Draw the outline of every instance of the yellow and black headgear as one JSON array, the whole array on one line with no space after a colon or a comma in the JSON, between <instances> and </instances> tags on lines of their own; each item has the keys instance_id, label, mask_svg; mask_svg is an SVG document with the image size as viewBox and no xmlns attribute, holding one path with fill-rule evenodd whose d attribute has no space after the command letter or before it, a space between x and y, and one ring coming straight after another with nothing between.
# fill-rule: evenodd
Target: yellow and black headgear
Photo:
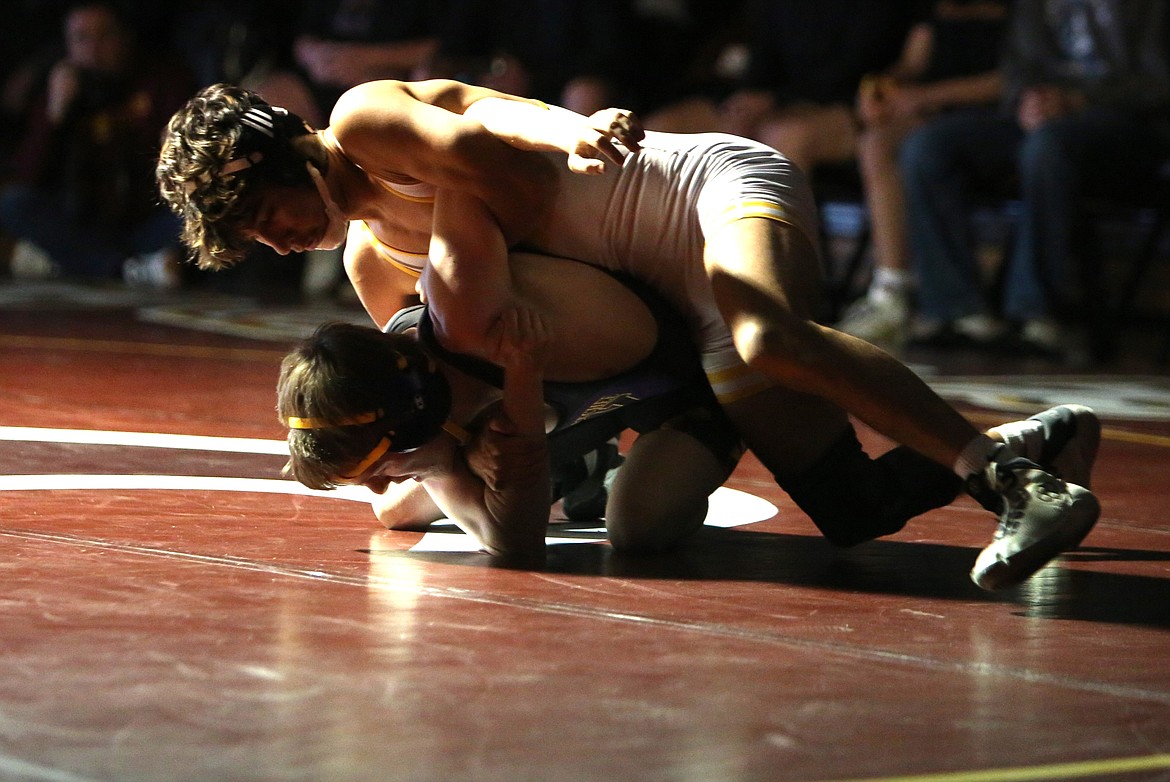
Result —
<instances>
[{"instance_id":1,"label":"yellow and black headgear","mask_svg":"<svg viewBox=\"0 0 1170 782\"><path fill-rule=\"evenodd\" d=\"M341 323L325 324L284 362L279 389L280 413L289 431L290 449L296 461L299 452L336 466L335 477L345 480L356 479L386 453L406 453L428 443L443 430L451 410L451 389L432 358L412 338L383 334L370 328ZM293 447L294 439L306 437L313 441Z\"/></svg>"}]
</instances>

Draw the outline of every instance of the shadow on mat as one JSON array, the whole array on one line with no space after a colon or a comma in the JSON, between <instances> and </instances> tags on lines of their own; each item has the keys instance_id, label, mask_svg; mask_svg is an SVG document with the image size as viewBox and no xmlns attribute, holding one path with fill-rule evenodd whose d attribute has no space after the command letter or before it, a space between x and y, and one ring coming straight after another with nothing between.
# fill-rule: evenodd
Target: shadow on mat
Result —
<instances>
[{"instance_id":1,"label":"shadow on mat","mask_svg":"<svg viewBox=\"0 0 1170 782\"><path fill-rule=\"evenodd\" d=\"M749 581L855 592L965 601L992 601L1016 604L1022 616L1139 625L1170 629L1170 580L1145 576L1080 571L1056 565L1048 567L1018 587L993 594L979 589L967 576L978 550L950 545L883 540L872 541L848 550L835 549L819 537L705 527L677 551L658 555L632 555L616 552L607 545L550 545L546 573L640 579ZM1140 561L1170 561L1169 552L1088 547L1067 555L1067 562L1111 560ZM430 552L406 552L390 554L449 564L490 567L490 561L485 555ZM582 538L599 539L598 535L579 533Z\"/></svg>"}]
</instances>

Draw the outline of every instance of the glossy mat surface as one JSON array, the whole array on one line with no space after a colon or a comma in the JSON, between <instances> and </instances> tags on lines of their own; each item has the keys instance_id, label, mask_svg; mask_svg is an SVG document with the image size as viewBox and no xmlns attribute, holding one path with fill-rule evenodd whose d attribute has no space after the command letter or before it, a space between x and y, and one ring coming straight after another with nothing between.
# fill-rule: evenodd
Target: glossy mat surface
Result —
<instances>
[{"instance_id":1,"label":"glossy mat surface","mask_svg":"<svg viewBox=\"0 0 1170 782\"><path fill-rule=\"evenodd\" d=\"M1067 400L1098 406L1106 426L1095 483L1106 511L1083 547L1018 589L991 596L972 585L966 574L995 521L967 499L914 521L901 534L844 552L832 550L750 456L716 498L710 525L681 553L647 559L615 556L595 531L554 525L555 546L546 572L496 570L450 529L423 534L381 531L359 493L314 495L279 477L281 429L275 419L273 386L285 343L212 333L140 318L134 306L99 306L74 300L0 308L0 780L547 780L732 781L777 780L1170 778L1170 381L1149 372L1079 377L1026 374L950 374L941 363L931 381L984 425Z\"/></svg>"}]
</instances>

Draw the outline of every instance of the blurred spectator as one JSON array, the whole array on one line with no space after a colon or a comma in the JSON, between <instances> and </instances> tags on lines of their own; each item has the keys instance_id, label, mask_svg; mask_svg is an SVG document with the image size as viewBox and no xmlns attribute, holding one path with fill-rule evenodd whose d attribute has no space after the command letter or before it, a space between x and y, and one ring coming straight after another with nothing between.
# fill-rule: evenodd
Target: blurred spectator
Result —
<instances>
[{"instance_id":1,"label":"blurred spectator","mask_svg":"<svg viewBox=\"0 0 1170 782\"><path fill-rule=\"evenodd\" d=\"M779 150L810 176L818 165L852 161L857 143L854 102L862 77L888 69L899 56L908 31L925 13L919 0L859 3L853 0L747 0L742 12L748 48L746 66L738 89L720 104L703 95L652 114L645 120L648 128L679 132L719 130L757 139Z\"/></svg>"},{"instance_id":2,"label":"blurred spectator","mask_svg":"<svg viewBox=\"0 0 1170 782\"><path fill-rule=\"evenodd\" d=\"M447 0L302 0L302 14L293 49L296 61L305 75L321 112L327 116L340 94L354 85L376 79L408 79L416 77L419 69L433 57L438 45L438 34L447 12Z\"/></svg>"},{"instance_id":3,"label":"blurred spectator","mask_svg":"<svg viewBox=\"0 0 1170 782\"><path fill-rule=\"evenodd\" d=\"M993 107L1000 96L1001 82L998 67L1010 0L936 0L929 18L912 28L898 62L886 73L865 79L857 100L858 116L863 128L858 139L858 158L869 222L874 272L867 294L853 304L836 327L870 342L896 347L904 343L908 335L913 276L910 268L904 197L897 155L908 133L939 115L971 107Z\"/></svg>"},{"instance_id":4,"label":"blurred spectator","mask_svg":"<svg viewBox=\"0 0 1170 782\"><path fill-rule=\"evenodd\" d=\"M631 86L640 76L631 56L633 41L628 0L452 0L437 54L424 75L431 77L447 77L553 103L587 115L612 105L628 105L635 95Z\"/></svg>"},{"instance_id":5,"label":"blurred spectator","mask_svg":"<svg viewBox=\"0 0 1170 782\"><path fill-rule=\"evenodd\" d=\"M156 58L142 63L131 28L112 3L94 0L73 5L64 15L64 52L36 82L21 123L20 140L12 161L13 178L0 195L0 226L8 235L45 251L57 271L83 277L110 278L124 274L146 283L163 286L177 285L179 247L177 219L159 203L152 176L161 132L171 114L186 100L194 86L183 70Z\"/></svg>"},{"instance_id":6,"label":"blurred spectator","mask_svg":"<svg viewBox=\"0 0 1170 782\"><path fill-rule=\"evenodd\" d=\"M35 89L47 71L61 55L59 40L60 18L65 9L65 0L12 0L4 9L4 25L0 27L0 75L4 89L0 97L0 150L2 154L5 179L9 174L13 146L18 142L23 118L34 96Z\"/></svg>"},{"instance_id":7,"label":"blurred spectator","mask_svg":"<svg viewBox=\"0 0 1170 782\"><path fill-rule=\"evenodd\" d=\"M631 0L631 44L620 60L623 69L622 82L631 86L633 93L624 106L636 110L645 117L689 98L701 98L704 103L715 104L732 92L746 65L747 48L744 43L742 0Z\"/></svg>"},{"instance_id":8,"label":"blurred spectator","mask_svg":"<svg viewBox=\"0 0 1170 782\"><path fill-rule=\"evenodd\" d=\"M1075 248L1084 196L1126 196L1149 184L1170 151L1170 30L1165 0L1015 0L1003 64L1005 111L942 117L910 135L902 149L911 245L918 275L921 322L915 326L918 339L932 345L987 341L1000 337L994 306L986 300L973 247L967 234L967 199L972 189L990 176L1002 182L1018 180L1021 209L1004 279L1002 314L1019 328L1018 348L1067 357L1077 346L1070 329L1079 307L1096 293L1083 289Z\"/></svg>"}]
</instances>

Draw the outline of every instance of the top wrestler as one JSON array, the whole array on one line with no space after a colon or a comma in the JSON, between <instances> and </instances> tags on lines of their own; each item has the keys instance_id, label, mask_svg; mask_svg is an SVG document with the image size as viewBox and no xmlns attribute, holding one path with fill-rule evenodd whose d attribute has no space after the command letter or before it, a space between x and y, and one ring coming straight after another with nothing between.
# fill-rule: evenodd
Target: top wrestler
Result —
<instances>
[{"instance_id":1,"label":"top wrestler","mask_svg":"<svg viewBox=\"0 0 1170 782\"><path fill-rule=\"evenodd\" d=\"M222 265L237 260L255 239L282 251L340 245L352 220L345 266L369 312L382 323L403 284L392 268L413 268L433 308L437 330L449 346L484 355L483 336L494 317L512 302L506 248L519 240L536 250L622 268L652 284L687 316L715 390L750 447L799 504L802 483L851 480L825 458L853 448L847 412L966 480L970 492L1001 519L993 541L977 558L971 577L981 586L994 589L1017 583L1084 538L1098 518L1099 505L1088 488L1051 475L979 431L897 360L868 344L814 322L819 286L814 205L799 173L777 151L744 139L715 134L683 135L626 133L612 111L590 119L458 82L375 82L358 86L340 98L328 129L317 133L250 92L220 85L206 88L171 120L157 172L163 195L185 222L185 239L206 266ZM573 372L554 359L548 373ZM568 165L596 176L570 175Z\"/></svg>"}]
</instances>

